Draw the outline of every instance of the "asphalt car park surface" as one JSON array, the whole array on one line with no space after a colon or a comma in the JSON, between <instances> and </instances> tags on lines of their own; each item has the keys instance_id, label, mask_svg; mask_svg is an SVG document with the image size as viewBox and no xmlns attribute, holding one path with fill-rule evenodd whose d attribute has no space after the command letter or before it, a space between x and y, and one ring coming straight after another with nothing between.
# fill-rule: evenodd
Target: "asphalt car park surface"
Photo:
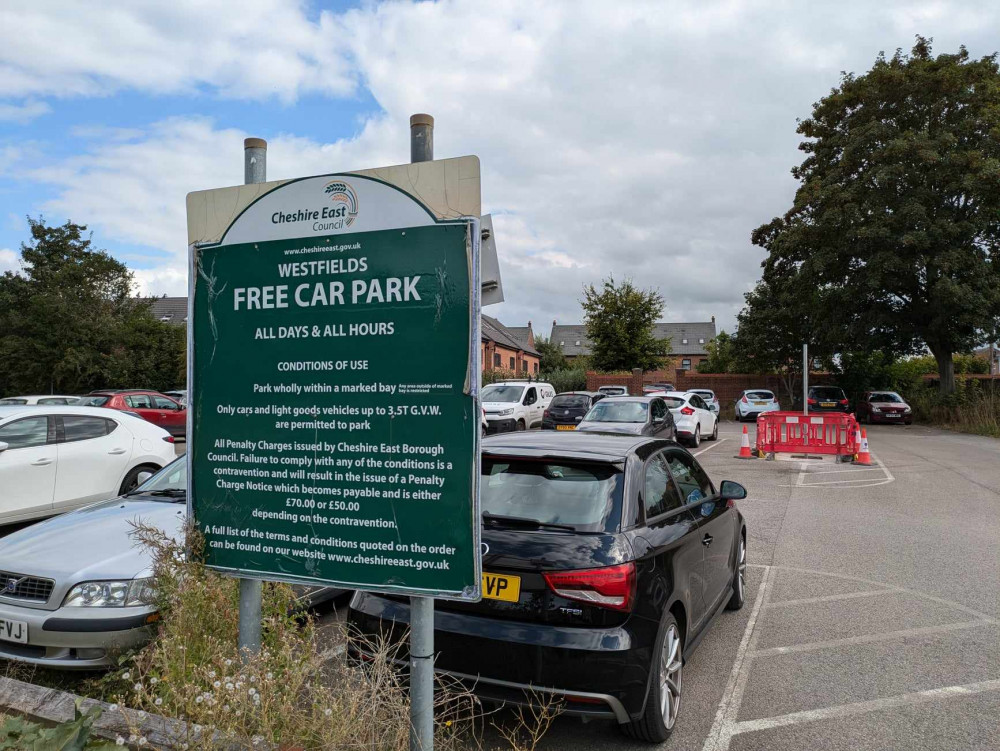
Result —
<instances>
[{"instance_id":1,"label":"asphalt car park surface","mask_svg":"<svg viewBox=\"0 0 1000 751\"><path fill-rule=\"evenodd\" d=\"M694 452L716 483L728 478L746 485L750 498L738 503L747 521L750 567L745 608L720 614L685 668L683 702L675 732L663 748L703 750L1000 749L1000 495L1000 441L914 426L868 426L874 464L865 468L825 462L737 460L742 425L723 422L718 442L707 442ZM559 717L539 747L543 749L637 749L650 747L625 738L611 722L583 722ZM330 626L343 617L343 602L320 621Z\"/></svg>"}]
</instances>

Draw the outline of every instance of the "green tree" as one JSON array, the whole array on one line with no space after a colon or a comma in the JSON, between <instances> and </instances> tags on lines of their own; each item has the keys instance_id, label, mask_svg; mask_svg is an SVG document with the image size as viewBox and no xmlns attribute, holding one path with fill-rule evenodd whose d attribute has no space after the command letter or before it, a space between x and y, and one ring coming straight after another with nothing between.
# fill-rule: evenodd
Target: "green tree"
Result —
<instances>
[{"instance_id":1,"label":"green tree","mask_svg":"<svg viewBox=\"0 0 1000 751\"><path fill-rule=\"evenodd\" d=\"M865 75L844 74L839 86L815 105L812 116L798 125L806 158L792 173L801 183L789 212L754 231L752 241L769 252L765 268L783 265L799 286L816 292L811 308L797 307L791 313L822 314L825 335L834 337L845 350L882 351L889 359L929 348L935 357L943 394L955 390L953 352L967 351L988 337L1000 314L1000 72L995 55L972 61L964 47L955 54L932 56L930 41L919 36L910 54L880 55Z\"/></svg>"},{"instance_id":2,"label":"green tree","mask_svg":"<svg viewBox=\"0 0 1000 751\"><path fill-rule=\"evenodd\" d=\"M567 362L561 348L547 338L540 336L536 336L534 340L536 349L540 356L540 373L547 374L567 367Z\"/></svg>"},{"instance_id":3,"label":"green tree","mask_svg":"<svg viewBox=\"0 0 1000 751\"><path fill-rule=\"evenodd\" d=\"M657 340L654 335L654 326L663 309L663 298L655 290L639 290L627 279L617 286L612 276L603 282L600 291L591 285L584 288L584 298L581 302L584 311L588 337L591 342L591 362L596 369L606 371L618 371L639 368L645 371L653 370L662 365L670 350L669 339Z\"/></svg>"},{"instance_id":4,"label":"green tree","mask_svg":"<svg viewBox=\"0 0 1000 751\"><path fill-rule=\"evenodd\" d=\"M131 387L168 388L184 382L184 330L154 320L149 313L150 303L132 296L134 284L130 270L105 252L93 249L86 227L69 222L56 228L29 217L31 241L21 245L22 267L21 273L6 272L0 279L0 393L80 393L99 387Z\"/></svg>"},{"instance_id":5,"label":"green tree","mask_svg":"<svg viewBox=\"0 0 1000 751\"><path fill-rule=\"evenodd\" d=\"M706 343L705 348L708 354L707 358L698 363L697 369L698 373L727 373L734 372L735 358L735 344L734 337L723 331Z\"/></svg>"}]
</instances>

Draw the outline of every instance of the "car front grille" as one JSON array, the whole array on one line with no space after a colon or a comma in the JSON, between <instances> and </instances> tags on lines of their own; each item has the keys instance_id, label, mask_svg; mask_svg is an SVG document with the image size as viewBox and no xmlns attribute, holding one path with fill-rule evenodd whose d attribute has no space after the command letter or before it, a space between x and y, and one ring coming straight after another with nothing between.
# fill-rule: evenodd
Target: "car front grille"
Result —
<instances>
[{"instance_id":1,"label":"car front grille","mask_svg":"<svg viewBox=\"0 0 1000 751\"><path fill-rule=\"evenodd\" d=\"M0 597L42 603L47 602L55 585L53 580L36 577L10 572L0 571Z\"/></svg>"}]
</instances>

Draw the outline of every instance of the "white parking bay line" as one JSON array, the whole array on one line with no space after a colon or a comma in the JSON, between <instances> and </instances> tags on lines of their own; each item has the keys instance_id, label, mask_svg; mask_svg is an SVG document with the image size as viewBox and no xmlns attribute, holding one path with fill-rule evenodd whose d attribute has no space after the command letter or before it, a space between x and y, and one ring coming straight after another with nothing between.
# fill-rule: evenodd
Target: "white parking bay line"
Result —
<instances>
[{"instance_id":1,"label":"white parking bay line","mask_svg":"<svg viewBox=\"0 0 1000 751\"><path fill-rule=\"evenodd\" d=\"M736 723L732 731L734 735L798 724L845 717L952 698L1000 690L1000 680L989 680L975 683L943 687L885 698L792 713L766 718Z\"/></svg>"},{"instance_id":2,"label":"white parking bay line","mask_svg":"<svg viewBox=\"0 0 1000 751\"><path fill-rule=\"evenodd\" d=\"M992 621L982 620L977 620L934 626L900 630L839 639L782 646L765 649L751 653L750 657L757 658L821 650L831 648L888 641L916 636L931 635L959 630L963 630L986 625L994 625Z\"/></svg>"},{"instance_id":3,"label":"white parking bay line","mask_svg":"<svg viewBox=\"0 0 1000 751\"><path fill-rule=\"evenodd\" d=\"M766 605L769 609L802 605L807 604L813 604L868 597L890 594L896 594L898 591L891 589L880 589L876 590L848 593L771 602Z\"/></svg>"},{"instance_id":4,"label":"white parking bay line","mask_svg":"<svg viewBox=\"0 0 1000 751\"><path fill-rule=\"evenodd\" d=\"M697 456L716 447L717 446L729 439L722 438L715 441L712 445L693 453L692 456Z\"/></svg>"},{"instance_id":5,"label":"white parking bay line","mask_svg":"<svg viewBox=\"0 0 1000 751\"><path fill-rule=\"evenodd\" d=\"M711 729L703 747L703 751L728 751L749 676L750 655L756 646L759 634L755 627L762 608L768 597L772 571L771 566L764 566L764 573L749 620L737 651L730 677L724 692Z\"/></svg>"}]
</instances>

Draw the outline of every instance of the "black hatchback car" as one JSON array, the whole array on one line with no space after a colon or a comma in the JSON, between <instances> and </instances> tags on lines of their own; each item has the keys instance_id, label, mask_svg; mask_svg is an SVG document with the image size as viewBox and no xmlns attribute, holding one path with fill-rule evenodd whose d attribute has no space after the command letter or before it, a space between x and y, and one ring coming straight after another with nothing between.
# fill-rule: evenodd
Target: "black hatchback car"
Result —
<instances>
[{"instance_id":1,"label":"black hatchback car","mask_svg":"<svg viewBox=\"0 0 1000 751\"><path fill-rule=\"evenodd\" d=\"M640 436L571 433L520 433L489 438L482 444L481 493L483 516L483 599L477 603L437 601L435 617L436 670L460 679L486 700L525 705L540 693L562 700L564 713L617 720L632 737L661 743L672 733L680 708L683 664L720 610L742 608L745 595L746 525L733 501L747 496L742 486L727 481L716 487L692 455L672 441ZM406 598L358 592L352 600L348 617L352 629L368 638L402 637L410 617ZM351 641L351 655L364 658L363 640Z\"/></svg>"},{"instance_id":2,"label":"black hatchback car","mask_svg":"<svg viewBox=\"0 0 1000 751\"><path fill-rule=\"evenodd\" d=\"M594 404L607 396L601 392L580 391L560 393L553 397L548 407L543 413L541 429L546 430L573 430Z\"/></svg>"},{"instance_id":3,"label":"black hatchback car","mask_svg":"<svg viewBox=\"0 0 1000 751\"><path fill-rule=\"evenodd\" d=\"M814 386L809 388L808 395L808 406L810 412L837 412L846 413L850 412L849 401L842 388L831 386Z\"/></svg>"}]
</instances>

